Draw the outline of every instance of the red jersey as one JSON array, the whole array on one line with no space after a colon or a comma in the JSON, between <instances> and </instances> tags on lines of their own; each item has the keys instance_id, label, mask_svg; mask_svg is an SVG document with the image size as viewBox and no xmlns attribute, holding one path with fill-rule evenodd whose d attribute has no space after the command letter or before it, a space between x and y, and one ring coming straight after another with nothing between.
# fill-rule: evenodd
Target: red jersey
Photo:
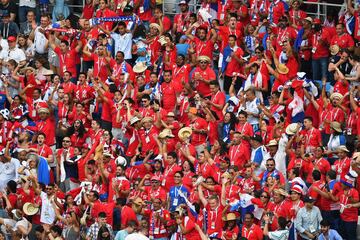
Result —
<instances>
[{"instance_id":1,"label":"red jersey","mask_svg":"<svg viewBox=\"0 0 360 240\"><path fill-rule=\"evenodd\" d=\"M331 36L329 32L326 28L323 28L322 30L316 33L314 33L311 39L311 44L313 47L313 52L315 49L315 53L313 53L312 57L313 59L317 59L330 56L329 55L329 51L328 48L329 48L328 44L330 43ZM322 42L319 41L322 40Z\"/></svg>"},{"instance_id":2,"label":"red jersey","mask_svg":"<svg viewBox=\"0 0 360 240\"><path fill-rule=\"evenodd\" d=\"M157 131L156 127L152 126L149 130L145 130L143 129L139 130L139 137L142 145L142 149L141 153L143 157L144 156L148 153L147 152L151 150L154 151L154 154L157 155L159 151L156 141L155 142L154 137L157 137L158 133L158 129Z\"/></svg>"},{"instance_id":3,"label":"red jersey","mask_svg":"<svg viewBox=\"0 0 360 240\"><path fill-rule=\"evenodd\" d=\"M71 72L73 78L77 76L76 66L76 62L75 61L78 54L75 49L71 49L66 52L67 53L62 53L59 47L56 47L53 51L57 54L59 58L59 62L60 66L59 65L60 70L59 72L61 77L62 77L64 72L67 71Z\"/></svg>"},{"instance_id":4,"label":"red jersey","mask_svg":"<svg viewBox=\"0 0 360 240\"><path fill-rule=\"evenodd\" d=\"M262 230L258 225L254 224L251 224L253 225L249 228L248 228L244 225L243 224L242 231L242 236L247 239L256 240L262 240L263 238L263 234Z\"/></svg>"},{"instance_id":5,"label":"red jersey","mask_svg":"<svg viewBox=\"0 0 360 240\"><path fill-rule=\"evenodd\" d=\"M194 41L196 45L196 49L195 49L197 56L206 56L210 58L212 60L213 58L214 42L210 41L212 40L207 40L203 41L196 37L195 37L193 41Z\"/></svg>"},{"instance_id":6,"label":"red jersey","mask_svg":"<svg viewBox=\"0 0 360 240\"><path fill-rule=\"evenodd\" d=\"M172 82L164 82L161 84L162 100L162 107L168 112L174 112L177 100L176 89L176 88L175 84L171 81Z\"/></svg>"},{"instance_id":7,"label":"red jersey","mask_svg":"<svg viewBox=\"0 0 360 240\"><path fill-rule=\"evenodd\" d=\"M332 38L331 41L330 45L337 45L342 49L353 47L354 47L354 41L352 36L347 33L345 33L340 36L337 35Z\"/></svg>"},{"instance_id":8,"label":"red jersey","mask_svg":"<svg viewBox=\"0 0 360 240\"><path fill-rule=\"evenodd\" d=\"M193 131L191 139L191 143L195 146L205 143L207 136L207 135L202 133L196 132ZM196 130L207 130L207 123L205 119L198 117L196 117L191 123L191 127Z\"/></svg>"},{"instance_id":9,"label":"red jersey","mask_svg":"<svg viewBox=\"0 0 360 240\"><path fill-rule=\"evenodd\" d=\"M209 82L213 80L216 80L216 75L214 71L209 67L208 67L204 70L200 69L200 67L196 67L193 73L192 74L192 78L194 82L195 89L204 97L210 96L211 94L209 85L203 82L204 81ZM196 75L200 75L203 80L196 80L195 81L194 76L198 76Z\"/></svg>"},{"instance_id":10,"label":"red jersey","mask_svg":"<svg viewBox=\"0 0 360 240\"><path fill-rule=\"evenodd\" d=\"M337 196L339 199L340 204L344 206L351 203L349 199L351 197L354 202L358 202L359 200L359 195L358 191L354 188L352 188L346 191L343 190L338 193ZM354 207L350 207L352 208L344 208L343 212L341 214L340 212L340 217L343 221L348 222L356 222L358 219L358 209Z\"/></svg>"}]
</instances>

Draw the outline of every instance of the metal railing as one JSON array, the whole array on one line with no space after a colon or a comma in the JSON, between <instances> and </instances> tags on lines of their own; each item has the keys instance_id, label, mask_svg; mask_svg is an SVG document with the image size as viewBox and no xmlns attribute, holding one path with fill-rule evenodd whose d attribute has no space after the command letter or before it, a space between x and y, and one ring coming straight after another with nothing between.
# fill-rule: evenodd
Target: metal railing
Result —
<instances>
[{"instance_id":1,"label":"metal railing","mask_svg":"<svg viewBox=\"0 0 360 240\"><path fill-rule=\"evenodd\" d=\"M327 16L329 7L341 8L344 4L337 4L322 2L310 2L304 1L303 4L307 6L315 6L316 11L314 12L309 12L308 10L307 14L310 16L324 19ZM178 4L179 0L163 0L163 6L164 14L171 16L172 16L179 12L179 9ZM199 9L201 5L199 4L198 0L190 0L189 5L190 11L195 12ZM85 0L83 0L83 4L81 5L72 4L67 6L73 9L80 9L80 11L75 11L78 12L82 12L81 10L85 4Z\"/></svg>"}]
</instances>

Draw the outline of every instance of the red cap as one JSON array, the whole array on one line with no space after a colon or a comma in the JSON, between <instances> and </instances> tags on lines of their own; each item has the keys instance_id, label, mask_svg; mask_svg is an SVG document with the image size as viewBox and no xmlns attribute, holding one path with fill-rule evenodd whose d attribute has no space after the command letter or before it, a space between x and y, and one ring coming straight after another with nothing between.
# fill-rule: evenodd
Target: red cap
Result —
<instances>
[{"instance_id":1,"label":"red cap","mask_svg":"<svg viewBox=\"0 0 360 240\"><path fill-rule=\"evenodd\" d=\"M316 18L313 20L313 24L321 24L321 20L318 18Z\"/></svg>"},{"instance_id":2,"label":"red cap","mask_svg":"<svg viewBox=\"0 0 360 240\"><path fill-rule=\"evenodd\" d=\"M12 42L16 41L16 37L14 36L10 36L6 39L10 42Z\"/></svg>"}]
</instances>

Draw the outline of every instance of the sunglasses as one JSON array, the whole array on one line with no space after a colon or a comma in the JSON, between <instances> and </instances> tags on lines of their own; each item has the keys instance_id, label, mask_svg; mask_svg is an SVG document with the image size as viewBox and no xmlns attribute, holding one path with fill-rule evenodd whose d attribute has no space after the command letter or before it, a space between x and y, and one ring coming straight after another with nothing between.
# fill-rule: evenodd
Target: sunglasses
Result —
<instances>
[{"instance_id":1,"label":"sunglasses","mask_svg":"<svg viewBox=\"0 0 360 240\"><path fill-rule=\"evenodd\" d=\"M266 164L267 167L271 167L275 165L273 164Z\"/></svg>"},{"instance_id":2,"label":"sunglasses","mask_svg":"<svg viewBox=\"0 0 360 240\"><path fill-rule=\"evenodd\" d=\"M68 143L71 141L69 140L63 140L63 142Z\"/></svg>"},{"instance_id":3,"label":"sunglasses","mask_svg":"<svg viewBox=\"0 0 360 240\"><path fill-rule=\"evenodd\" d=\"M201 61L198 63L203 64L207 64L207 61Z\"/></svg>"}]
</instances>

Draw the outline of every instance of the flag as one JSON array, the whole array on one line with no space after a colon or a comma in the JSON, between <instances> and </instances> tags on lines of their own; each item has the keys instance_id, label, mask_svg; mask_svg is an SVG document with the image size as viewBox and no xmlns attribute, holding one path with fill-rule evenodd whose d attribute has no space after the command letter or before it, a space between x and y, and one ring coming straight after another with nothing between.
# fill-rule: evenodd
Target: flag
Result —
<instances>
[{"instance_id":1,"label":"flag","mask_svg":"<svg viewBox=\"0 0 360 240\"><path fill-rule=\"evenodd\" d=\"M263 213L264 209L259 207L253 203L252 199L254 199L254 197L248 194L241 194L240 196L240 200L237 200L231 203L230 204L230 211L239 211L241 214L241 218L244 219L246 213L253 213L255 218L260 219Z\"/></svg>"},{"instance_id":2,"label":"flag","mask_svg":"<svg viewBox=\"0 0 360 240\"><path fill-rule=\"evenodd\" d=\"M295 223L293 222L290 227L289 230L289 235L288 240L297 240L297 234L296 232Z\"/></svg>"},{"instance_id":3,"label":"flag","mask_svg":"<svg viewBox=\"0 0 360 240\"><path fill-rule=\"evenodd\" d=\"M228 44L224 49L223 52L222 68L221 70L223 71L221 72L224 73L228 64L228 61L227 61L230 57L230 56L233 51Z\"/></svg>"},{"instance_id":4,"label":"flag","mask_svg":"<svg viewBox=\"0 0 360 240\"><path fill-rule=\"evenodd\" d=\"M293 82L292 80L291 86L294 90L294 95L293 99L290 103L289 105L289 109L292 109L292 122L294 123L303 121L304 113L304 92L302 88L303 84L303 81L296 79Z\"/></svg>"}]
</instances>

